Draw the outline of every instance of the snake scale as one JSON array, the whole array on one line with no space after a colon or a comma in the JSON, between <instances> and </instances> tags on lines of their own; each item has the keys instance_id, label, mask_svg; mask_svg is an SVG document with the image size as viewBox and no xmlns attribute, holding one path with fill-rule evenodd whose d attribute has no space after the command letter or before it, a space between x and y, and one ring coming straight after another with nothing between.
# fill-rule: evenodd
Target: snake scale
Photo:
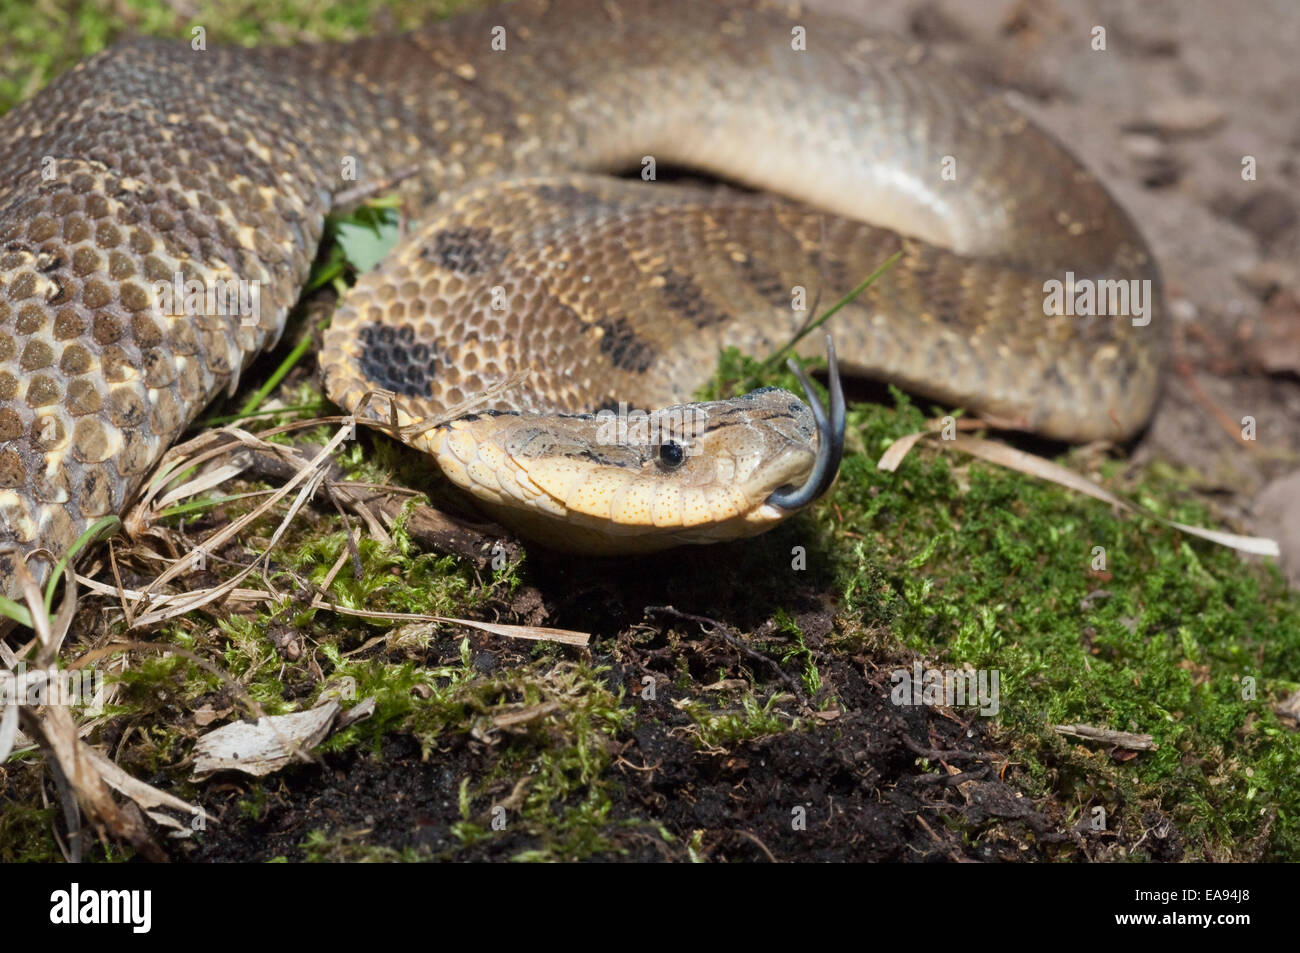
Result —
<instances>
[{"instance_id":1,"label":"snake scale","mask_svg":"<svg viewBox=\"0 0 1300 953\"><path fill-rule=\"evenodd\" d=\"M520 0L403 35L334 45L197 49L189 42L131 39L85 61L0 119L0 542L0 575L13 593L14 560L40 549L59 556L95 518L121 512L154 463L201 409L282 334L338 195L392 179L420 226L344 299L319 357L329 395L352 410L365 390L382 389L400 397L406 421L436 416L523 370L522 381L473 414L423 436L452 479L469 486L493 466L513 468L490 492L536 507L517 521L542 533L573 525L578 549L610 502L645 527L745 522L766 501L734 486L711 498L691 482L654 496L674 475L662 458L580 446L583 414L622 400L646 408L689 399L728 344L761 355L785 342L808 317L791 304L798 289L833 302L896 251L900 261L831 323L842 367L1070 441L1127 437L1146 422L1157 395L1163 324L1156 267L1139 231L1091 173L1021 114L910 45L786 3L679 0ZM764 492L806 475L818 437L807 407L786 393L767 391L709 411L692 467L709 469L709 485L764 474ZM1044 281L1066 274L1154 282L1154 321L1044 313ZM257 313L165 312L156 289L178 275L201 284L257 282ZM650 160L709 174L739 187L704 188L612 177ZM743 453L706 443L739 425ZM784 446L782 465L753 457L754 443ZM644 485L618 497L617 480L640 475Z\"/></svg>"}]
</instances>

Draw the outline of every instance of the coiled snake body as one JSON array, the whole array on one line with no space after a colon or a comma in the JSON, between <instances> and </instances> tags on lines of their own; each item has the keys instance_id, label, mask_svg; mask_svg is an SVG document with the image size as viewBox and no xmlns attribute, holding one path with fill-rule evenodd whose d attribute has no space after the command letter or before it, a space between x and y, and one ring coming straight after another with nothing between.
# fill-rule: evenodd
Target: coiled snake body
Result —
<instances>
[{"instance_id":1,"label":"coiled snake body","mask_svg":"<svg viewBox=\"0 0 1300 953\"><path fill-rule=\"evenodd\" d=\"M674 472L650 451L593 450L588 427L563 416L625 401L644 408L682 401L709 376L723 345L764 354L787 340L808 315L791 307L798 288L834 301L897 250L901 261L833 322L842 366L1066 440L1125 437L1144 423L1156 398L1162 321L1156 268L1138 232L1093 176L1021 115L903 44L782 4L677 0L525 0L404 35L339 45L197 50L187 43L131 40L84 62L0 120L0 532L14 550L0 570L11 592L14 559L39 547L59 555L96 517L120 511L161 453L258 352L275 341L304 282L336 194L416 168L399 189L423 224L378 271L364 276L339 310L320 357L328 393L349 409L376 387L398 395L406 419L436 416L524 369L530 373L481 409L527 411L524 417L475 414L424 437L449 475L540 533L573 531L573 549L603 535L661 534L651 545L749 532L765 526L766 494L807 474L815 441L807 408L773 392L710 411L689 464ZM1044 313L1044 282L1066 276L1154 281L1152 321ZM260 283L257 314L163 313L156 288L178 276L205 286L240 280ZM709 172L759 192L693 189L605 177L647 160Z\"/></svg>"}]
</instances>

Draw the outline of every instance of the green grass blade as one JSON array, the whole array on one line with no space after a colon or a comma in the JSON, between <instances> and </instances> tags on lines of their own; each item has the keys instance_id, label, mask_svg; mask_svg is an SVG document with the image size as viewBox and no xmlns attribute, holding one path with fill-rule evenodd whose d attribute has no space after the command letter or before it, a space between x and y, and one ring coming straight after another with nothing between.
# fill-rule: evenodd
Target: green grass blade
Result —
<instances>
[{"instance_id":1,"label":"green grass blade","mask_svg":"<svg viewBox=\"0 0 1300 953\"><path fill-rule=\"evenodd\" d=\"M264 400L268 397L303 356L309 352L312 346L312 334L306 333L282 361L270 377L248 400L240 411L240 416L246 416L255 412Z\"/></svg>"},{"instance_id":2,"label":"green grass blade","mask_svg":"<svg viewBox=\"0 0 1300 953\"><path fill-rule=\"evenodd\" d=\"M121 519L113 514L100 519L85 530L73 544L65 555L58 560L47 584L44 599L46 613L50 614L56 588L69 562L86 546L116 533L122 527Z\"/></svg>"},{"instance_id":3,"label":"green grass blade","mask_svg":"<svg viewBox=\"0 0 1300 953\"><path fill-rule=\"evenodd\" d=\"M836 313L855 299L900 259L903 253L901 249L892 255L865 279L843 297L828 308L825 312L802 329L783 346L766 359L760 366L759 373L764 375L781 364L799 342L810 333L820 327Z\"/></svg>"}]
</instances>

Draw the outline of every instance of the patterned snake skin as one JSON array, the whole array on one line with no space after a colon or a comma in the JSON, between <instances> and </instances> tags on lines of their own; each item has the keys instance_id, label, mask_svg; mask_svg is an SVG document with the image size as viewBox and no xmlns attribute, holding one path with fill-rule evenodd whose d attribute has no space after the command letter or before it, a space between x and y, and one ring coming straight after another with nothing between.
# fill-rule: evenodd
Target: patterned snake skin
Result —
<instances>
[{"instance_id":1,"label":"patterned snake skin","mask_svg":"<svg viewBox=\"0 0 1300 953\"><path fill-rule=\"evenodd\" d=\"M330 395L349 405L364 385L396 390L430 415L526 366L534 372L500 407L585 411L619 398L650 407L685 397L709 375L724 344L766 353L807 317L790 306L796 285L833 302L898 249L901 262L833 323L842 365L1064 440L1125 437L1144 424L1156 398L1163 322L1158 274L1140 234L1093 176L1024 117L904 44L783 4L681 0L525 0L404 35L330 46L195 50L186 42L130 40L85 62L0 119L0 543L61 554L96 517L120 512L160 454L257 353L276 341L304 282L335 195L416 168L399 189L424 226L378 274L366 276L341 310L321 356ZM1067 277L1151 280L1150 322L1044 314L1044 282ZM163 313L155 286L179 275L204 287L235 279L261 283L257 314ZM714 174L759 191L695 190L599 177L599 173L643 169L645 157ZM0 588L12 592L13 556L0 556ZM484 302L503 289L505 309Z\"/></svg>"}]
</instances>

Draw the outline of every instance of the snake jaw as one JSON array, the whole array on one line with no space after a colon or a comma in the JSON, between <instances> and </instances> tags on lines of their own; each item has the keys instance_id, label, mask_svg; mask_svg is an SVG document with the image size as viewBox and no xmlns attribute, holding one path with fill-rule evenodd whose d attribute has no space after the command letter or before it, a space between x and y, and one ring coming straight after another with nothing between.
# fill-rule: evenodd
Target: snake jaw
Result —
<instances>
[{"instance_id":1,"label":"snake jaw","mask_svg":"<svg viewBox=\"0 0 1300 953\"><path fill-rule=\"evenodd\" d=\"M832 336L828 333L826 337L829 395L830 399L829 414L822 407L804 370L793 358L788 361L788 366L800 381L816 421L818 438L817 458L812 471L804 483L797 488L782 487L767 497L767 504L788 514L809 505L829 490L837 475L844 448L846 421L846 410Z\"/></svg>"}]
</instances>

